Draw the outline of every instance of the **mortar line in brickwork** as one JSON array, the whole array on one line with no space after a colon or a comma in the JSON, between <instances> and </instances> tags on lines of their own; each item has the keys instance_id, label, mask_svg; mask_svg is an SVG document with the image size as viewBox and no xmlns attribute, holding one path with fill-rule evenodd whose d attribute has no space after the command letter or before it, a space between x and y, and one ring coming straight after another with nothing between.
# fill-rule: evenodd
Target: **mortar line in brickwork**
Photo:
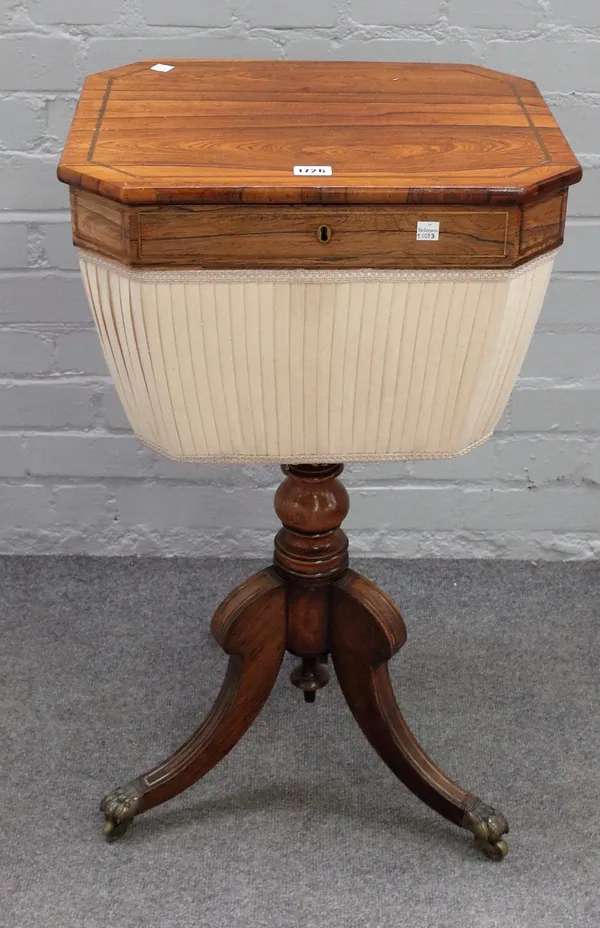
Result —
<instances>
[{"instance_id":1,"label":"mortar line in brickwork","mask_svg":"<svg viewBox=\"0 0 600 928\"><path fill-rule=\"evenodd\" d=\"M4 223L9 224L14 222L41 223L63 223L70 222L70 213L68 209L59 209L55 210L42 211L30 210L3 210L0 213L0 223Z\"/></svg>"}]
</instances>

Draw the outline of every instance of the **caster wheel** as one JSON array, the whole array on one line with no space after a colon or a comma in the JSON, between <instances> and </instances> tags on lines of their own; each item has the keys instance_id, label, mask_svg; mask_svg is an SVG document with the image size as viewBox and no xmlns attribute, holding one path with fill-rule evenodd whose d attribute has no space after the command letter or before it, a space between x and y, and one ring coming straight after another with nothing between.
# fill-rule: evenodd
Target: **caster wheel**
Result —
<instances>
[{"instance_id":1,"label":"caster wheel","mask_svg":"<svg viewBox=\"0 0 600 928\"><path fill-rule=\"evenodd\" d=\"M131 822L130 820L126 820L119 822L115 822L112 820L108 819L104 826L103 832L108 843L112 843L124 835L128 828Z\"/></svg>"},{"instance_id":2,"label":"caster wheel","mask_svg":"<svg viewBox=\"0 0 600 928\"><path fill-rule=\"evenodd\" d=\"M490 859L498 861L504 859L508 851L508 845L506 841L502 840L499 840L495 842L483 842L480 846L484 854Z\"/></svg>"}]
</instances>

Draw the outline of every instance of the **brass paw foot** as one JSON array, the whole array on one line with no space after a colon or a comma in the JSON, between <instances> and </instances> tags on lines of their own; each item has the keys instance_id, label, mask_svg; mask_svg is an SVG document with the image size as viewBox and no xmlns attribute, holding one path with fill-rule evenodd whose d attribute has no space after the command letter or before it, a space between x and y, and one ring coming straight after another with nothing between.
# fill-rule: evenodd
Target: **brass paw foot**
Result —
<instances>
[{"instance_id":1,"label":"brass paw foot","mask_svg":"<svg viewBox=\"0 0 600 928\"><path fill-rule=\"evenodd\" d=\"M474 834L477 844L486 856L495 860L502 860L508 852L508 846L502 836L509 832L509 824L503 815L481 801L477 799L474 804L465 814L463 821L463 826Z\"/></svg>"},{"instance_id":2,"label":"brass paw foot","mask_svg":"<svg viewBox=\"0 0 600 928\"><path fill-rule=\"evenodd\" d=\"M111 793L104 797L100 805L100 809L104 814L106 818L104 833L109 842L115 841L124 834L139 810L141 796L134 781L116 789Z\"/></svg>"}]
</instances>

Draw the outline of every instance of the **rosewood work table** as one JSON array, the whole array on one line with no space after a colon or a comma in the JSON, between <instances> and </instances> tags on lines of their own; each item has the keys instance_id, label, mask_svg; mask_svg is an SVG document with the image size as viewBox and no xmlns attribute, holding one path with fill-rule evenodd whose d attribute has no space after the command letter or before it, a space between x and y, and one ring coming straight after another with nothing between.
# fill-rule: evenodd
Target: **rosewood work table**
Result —
<instances>
[{"instance_id":1,"label":"rosewood work table","mask_svg":"<svg viewBox=\"0 0 600 928\"><path fill-rule=\"evenodd\" d=\"M138 440L178 461L279 463L286 475L274 497L281 528L276 537L273 566L255 574L229 594L213 616L212 631L230 659L225 682L206 720L175 755L103 798L106 837L122 836L134 817L183 791L219 762L254 721L274 685L286 649L300 659L290 678L309 703L327 682L329 654L347 702L366 737L395 774L430 807L473 834L486 855L499 860L506 854L506 818L444 774L416 742L395 701L387 664L407 638L401 614L383 591L348 567L348 540L341 527L350 502L339 477L346 462L451 457L465 452L489 438L510 395L541 307L556 250L562 244L568 187L580 180L581 169L536 87L528 80L468 65L284 61L166 60L141 62L93 75L85 83L58 173L71 190L72 226L89 303L107 361L125 410Z\"/></svg>"}]
</instances>

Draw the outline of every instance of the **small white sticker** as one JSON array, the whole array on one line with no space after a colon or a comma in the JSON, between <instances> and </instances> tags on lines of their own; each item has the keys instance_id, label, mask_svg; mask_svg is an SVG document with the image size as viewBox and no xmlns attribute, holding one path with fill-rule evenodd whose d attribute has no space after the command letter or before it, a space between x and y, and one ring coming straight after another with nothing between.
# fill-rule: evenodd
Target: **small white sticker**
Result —
<instances>
[{"instance_id":1,"label":"small white sticker","mask_svg":"<svg viewBox=\"0 0 600 928\"><path fill-rule=\"evenodd\" d=\"M423 240L435 241L439 240L439 229L440 223L431 221L417 221L416 238L417 241L425 241Z\"/></svg>"},{"instance_id":2,"label":"small white sticker","mask_svg":"<svg viewBox=\"0 0 600 928\"><path fill-rule=\"evenodd\" d=\"M162 72L168 72L174 68L175 66L164 64L159 63L151 67L151 70Z\"/></svg>"},{"instance_id":3,"label":"small white sticker","mask_svg":"<svg viewBox=\"0 0 600 928\"><path fill-rule=\"evenodd\" d=\"M325 175L332 176L333 171L331 166L302 166L298 165L293 168L294 175Z\"/></svg>"}]
</instances>

